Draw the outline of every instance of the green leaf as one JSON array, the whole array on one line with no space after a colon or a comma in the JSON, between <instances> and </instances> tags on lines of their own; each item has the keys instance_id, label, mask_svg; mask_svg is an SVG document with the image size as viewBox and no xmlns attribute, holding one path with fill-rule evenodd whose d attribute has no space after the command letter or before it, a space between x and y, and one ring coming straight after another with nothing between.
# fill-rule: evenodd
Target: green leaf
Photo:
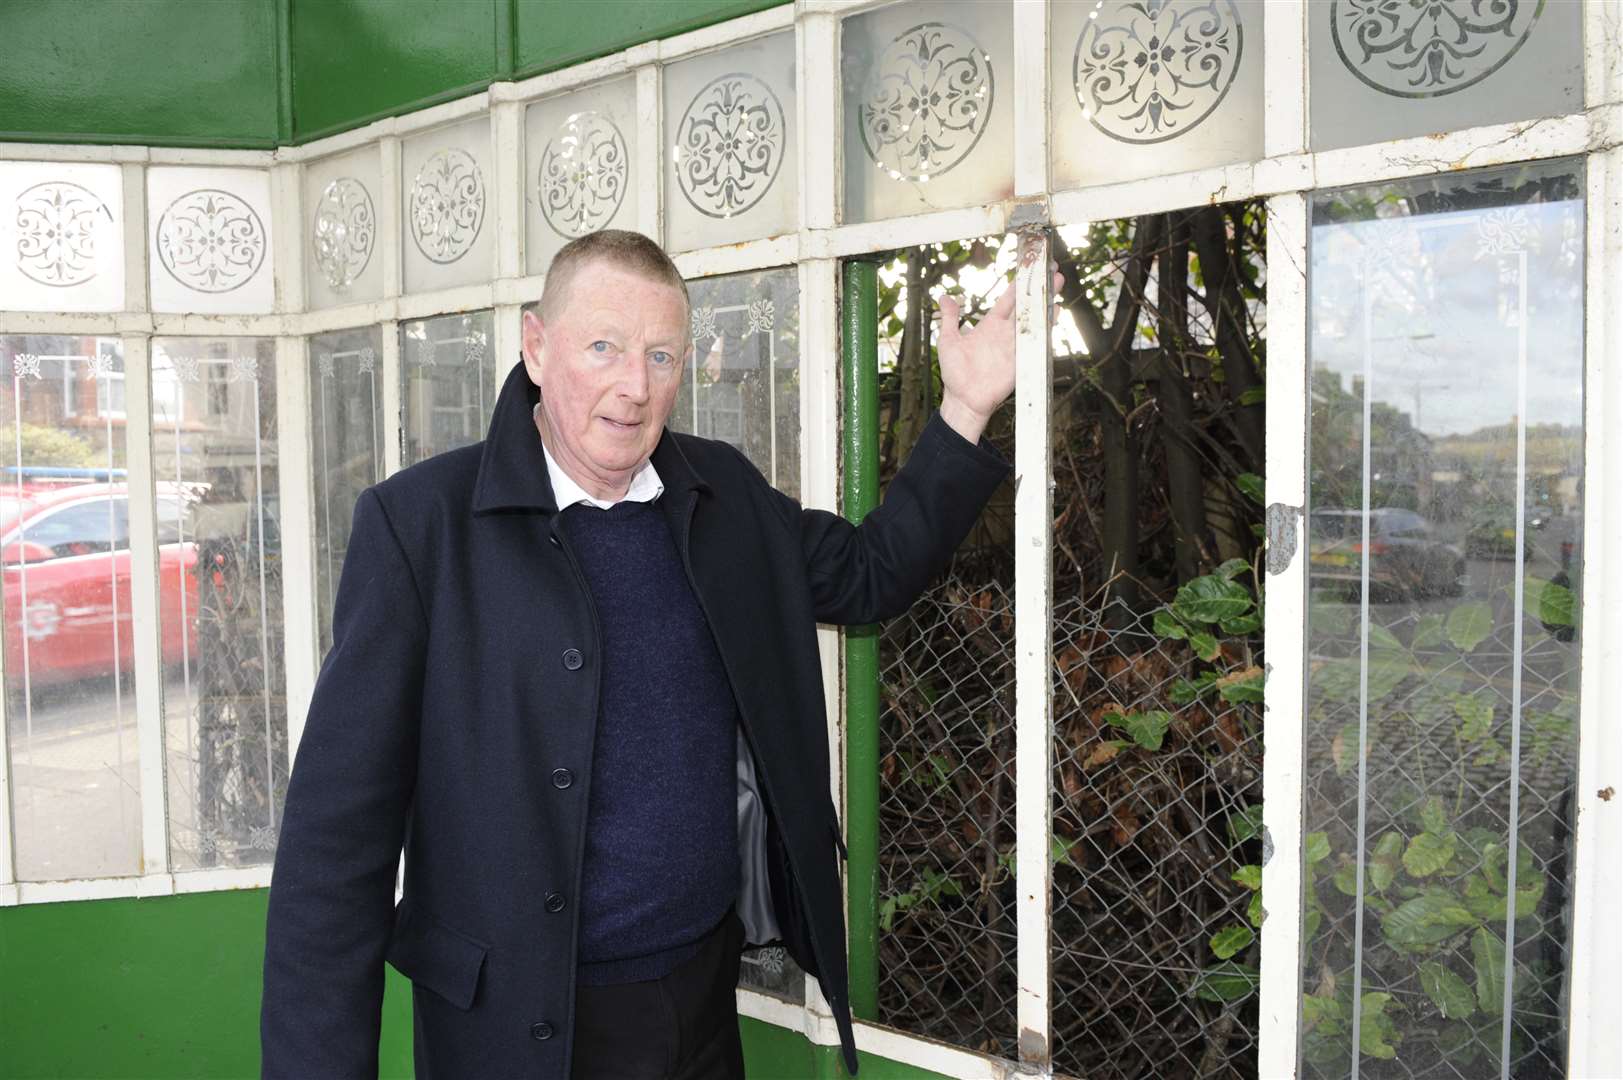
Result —
<instances>
[{"instance_id":1,"label":"green leaf","mask_svg":"<svg viewBox=\"0 0 1623 1080\"><path fill-rule=\"evenodd\" d=\"M1265 488L1263 478L1253 473L1241 473L1235 479L1236 485L1242 493L1259 505L1264 504L1265 494Z\"/></svg>"},{"instance_id":2,"label":"green leaf","mask_svg":"<svg viewBox=\"0 0 1623 1080\"><path fill-rule=\"evenodd\" d=\"M1441 870L1451 859L1455 850L1455 838L1451 833L1440 836L1430 832L1424 832L1411 839L1403 856L1403 865L1410 875L1416 878L1425 878Z\"/></svg>"},{"instance_id":3,"label":"green leaf","mask_svg":"<svg viewBox=\"0 0 1623 1080\"><path fill-rule=\"evenodd\" d=\"M1208 631L1202 630L1194 630L1189 635L1189 644L1199 658L1209 662L1216 659L1219 652L1219 644L1215 636Z\"/></svg>"},{"instance_id":4,"label":"green leaf","mask_svg":"<svg viewBox=\"0 0 1623 1080\"><path fill-rule=\"evenodd\" d=\"M1262 867L1257 864L1247 864L1236 869L1232 875L1232 880L1250 890L1259 890L1262 885Z\"/></svg>"},{"instance_id":5,"label":"green leaf","mask_svg":"<svg viewBox=\"0 0 1623 1080\"><path fill-rule=\"evenodd\" d=\"M1232 844L1238 844L1258 836L1261 832L1263 817L1263 808L1260 803L1251 805L1230 815L1227 821L1227 829Z\"/></svg>"},{"instance_id":6,"label":"green leaf","mask_svg":"<svg viewBox=\"0 0 1623 1080\"><path fill-rule=\"evenodd\" d=\"M1408 652L1401 650L1383 650L1371 651L1369 659L1368 694L1370 702L1378 702L1390 695L1414 670Z\"/></svg>"},{"instance_id":7,"label":"green leaf","mask_svg":"<svg viewBox=\"0 0 1623 1080\"><path fill-rule=\"evenodd\" d=\"M1220 683L1219 694L1223 700L1231 703L1252 702L1261 702L1264 697L1264 673L1259 668L1252 674L1229 683Z\"/></svg>"},{"instance_id":8,"label":"green leaf","mask_svg":"<svg viewBox=\"0 0 1623 1080\"><path fill-rule=\"evenodd\" d=\"M1396 874L1404 845L1403 837L1398 832L1388 832L1381 837L1369 862L1367 880L1377 892L1385 892L1390 886Z\"/></svg>"},{"instance_id":9,"label":"green leaf","mask_svg":"<svg viewBox=\"0 0 1623 1080\"><path fill-rule=\"evenodd\" d=\"M1214 954L1221 959L1228 959L1251 944L1254 939L1254 933L1250 927L1240 924L1232 924L1214 934L1209 944Z\"/></svg>"},{"instance_id":10,"label":"green leaf","mask_svg":"<svg viewBox=\"0 0 1623 1080\"><path fill-rule=\"evenodd\" d=\"M1332 881L1335 888L1344 895L1350 897L1357 897L1357 866L1355 861L1347 861L1338 866Z\"/></svg>"},{"instance_id":11,"label":"green leaf","mask_svg":"<svg viewBox=\"0 0 1623 1080\"><path fill-rule=\"evenodd\" d=\"M1233 636L1241 636L1255 633L1261 629L1263 620L1259 613L1252 613L1235 618L1222 620L1219 625L1223 633Z\"/></svg>"},{"instance_id":12,"label":"green leaf","mask_svg":"<svg viewBox=\"0 0 1623 1080\"><path fill-rule=\"evenodd\" d=\"M1575 595L1570 588L1551 581L1544 581L1540 587L1537 604L1538 616L1541 622L1551 626L1570 627L1575 625L1577 605Z\"/></svg>"},{"instance_id":13,"label":"green leaf","mask_svg":"<svg viewBox=\"0 0 1623 1080\"><path fill-rule=\"evenodd\" d=\"M1377 623L1371 623L1368 629L1369 646L1372 651L1379 651L1406 653L1406 649L1393 632Z\"/></svg>"},{"instance_id":14,"label":"green leaf","mask_svg":"<svg viewBox=\"0 0 1623 1080\"><path fill-rule=\"evenodd\" d=\"M1432 944L1446 939L1468 926L1476 925L1477 918L1452 891L1432 889L1404 902L1380 920L1385 941L1398 948Z\"/></svg>"},{"instance_id":15,"label":"green leaf","mask_svg":"<svg viewBox=\"0 0 1623 1080\"><path fill-rule=\"evenodd\" d=\"M1194 996L1202 1000L1220 1003L1240 1000L1255 992L1260 980L1260 975L1256 969L1234 961L1226 961L1204 968L1193 990Z\"/></svg>"},{"instance_id":16,"label":"green leaf","mask_svg":"<svg viewBox=\"0 0 1623 1080\"><path fill-rule=\"evenodd\" d=\"M1480 1046L1470 1025L1459 1023L1445 1024L1438 1032L1437 1045L1449 1062L1457 1066L1468 1066L1474 1063L1480 1055Z\"/></svg>"},{"instance_id":17,"label":"green leaf","mask_svg":"<svg viewBox=\"0 0 1623 1080\"><path fill-rule=\"evenodd\" d=\"M1475 968L1476 990L1477 1003L1484 1012L1494 1016L1503 1015L1504 967L1504 943L1487 928L1479 928L1471 937L1471 945Z\"/></svg>"},{"instance_id":18,"label":"green leaf","mask_svg":"<svg viewBox=\"0 0 1623 1080\"><path fill-rule=\"evenodd\" d=\"M1325 832L1318 831L1307 834L1304 839L1304 857L1306 864L1310 867L1328 857L1332 852Z\"/></svg>"},{"instance_id":19,"label":"green leaf","mask_svg":"<svg viewBox=\"0 0 1623 1080\"><path fill-rule=\"evenodd\" d=\"M1193 579L1178 590L1173 605L1175 613L1182 619L1192 624L1196 622L1213 623L1245 614L1253 607L1251 592L1243 585L1211 574Z\"/></svg>"},{"instance_id":20,"label":"green leaf","mask_svg":"<svg viewBox=\"0 0 1623 1080\"><path fill-rule=\"evenodd\" d=\"M1068 839L1056 832L1051 837L1050 861L1052 865L1062 863L1074 865L1071 858L1071 849L1076 841Z\"/></svg>"},{"instance_id":21,"label":"green leaf","mask_svg":"<svg viewBox=\"0 0 1623 1080\"><path fill-rule=\"evenodd\" d=\"M1262 902L1262 894L1260 890L1253 894L1247 908L1247 918L1254 927L1261 928L1266 914Z\"/></svg>"},{"instance_id":22,"label":"green leaf","mask_svg":"<svg viewBox=\"0 0 1623 1080\"><path fill-rule=\"evenodd\" d=\"M1237 400L1242 407L1264 403L1266 396L1266 387L1260 385L1251 387L1240 393Z\"/></svg>"},{"instance_id":23,"label":"green leaf","mask_svg":"<svg viewBox=\"0 0 1623 1080\"><path fill-rule=\"evenodd\" d=\"M1225 561L1214 570L1213 574L1223 579L1232 581L1238 575L1251 569L1251 563L1244 559L1238 558L1232 558Z\"/></svg>"},{"instance_id":24,"label":"green leaf","mask_svg":"<svg viewBox=\"0 0 1623 1080\"><path fill-rule=\"evenodd\" d=\"M1486 601L1468 601L1454 607L1447 616L1445 627L1448 638L1454 646L1464 652L1470 652L1490 636L1493 630L1493 619L1491 607Z\"/></svg>"},{"instance_id":25,"label":"green leaf","mask_svg":"<svg viewBox=\"0 0 1623 1080\"><path fill-rule=\"evenodd\" d=\"M1491 729L1494 712L1492 703L1476 695L1457 694L1452 696L1452 706L1461 723L1457 733L1461 742L1468 743L1478 741L1487 735Z\"/></svg>"},{"instance_id":26,"label":"green leaf","mask_svg":"<svg viewBox=\"0 0 1623 1080\"><path fill-rule=\"evenodd\" d=\"M1203 696L1215 683L1218 677L1215 672L1207 671L1200 674L1195 680L1179 679L1175 681L1168 694L1172 703L1180 705L1189 704Z\"/></svg>"},{"instance_id":27,"label":"green leaf","mask_svg":"<svg viewBox=\"0 0 1623 1080\"><path fill-rule=\"evenodd\" d=\"M1445 639L1443 615L1437 614L1427 614L1417 621L1411 641L1411 647L1415 649L1434 648L1441 645Z\"/></svg>"},{"instance_id":28,"label":"green leaf","mask_svg":"<svg viewBox=\"0 0 1623 1080\"><path fill-rule=\"evenodd\" d=\"M1157 611L1154 617L1153 628L1156 635L1166 638L1181 640L1187 636L1187 632L1183 625L1179 622L1170 609L1164 608Z\"/></svg>"},{"instance_id":29,"label":"green leaf","mask_svg":"<svg viewBox=\"0 0 1623 1080\"><path fill-rule=\"evenodd\" d=\"M1135 743L1144 749L1154 751L1161 749L1165 734L1169 727L1172 719L1171 714L1163 711L1153 711L1144 713L1118 714L1112 717L1111 723L1126 730Z\"/></svg>"},{"instance_id":30,"label":"green leaf","mask_svg":"<svg viewBox=\"0 0 1623 1080\"><path fill-rule=\"evenodd\" d=\"M1434 795L1427 799L1422 808L1420 817L1421 823L1427 831L1439 835L1448 831L1448 820L1441 799Z\"/></svg>"},{"instance_id":31,"label":"green leaf","mask_svg":"<svg viewBox=\"0 0 1623 1080\"><path fill-rule=\"evenodd\" d=\"M1472 1015L1476 1004L1471 987L1459 976L1438 961L1428 961L1419 966L1419 975L1422 987L1446 1019L1463 1019Z\"/></svg>"},{"instance_id":32,"label":"green leaf","mask_svg":"<svg viewBox=\"0 0 1623 1080\"><path fill-rule=\"evenodd\" d=\"M1361 1001L1360 1052L1373 1058L1392 1059L1396 1057L1395 1042L1402 1040L1393 1019L1385 1014L1391 999L1390 994L1373 992L1364 994Z\"/></svg>"}]
</instances>

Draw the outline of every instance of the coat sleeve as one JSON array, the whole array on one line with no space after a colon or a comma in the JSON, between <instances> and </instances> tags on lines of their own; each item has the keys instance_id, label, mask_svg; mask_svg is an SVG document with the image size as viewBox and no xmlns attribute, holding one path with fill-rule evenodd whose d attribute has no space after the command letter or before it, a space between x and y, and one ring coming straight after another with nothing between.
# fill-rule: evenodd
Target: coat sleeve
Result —
<instances>
[{"instance_id":1,"label":"coat sleeve","mask_svg":"<svg viewBox=\"0 0 1623 1080\"><path fill-rule=\"evenodd\" d=\"M882 502L857 525L826 511L801 509L799 527L815 615L819 623L860 624L890 618L907 610L933 578L942 571L975 522L988 499L1009 473L1009 464L986 443L972 444L955 432L937 413L930 419L908 459L890 483Z\"/></svg>"},{"instance_id":2,"label":"coat sleeve","mask_svg":"<svg viewBox=\"0 0 1623 1080\"><path fill-rule=\"evenodd\" d=\"M420 593L393 527L374 489L360 496L336 599L332 646L317 681L289 783L269 898L261 1020L262 1076L303 1080L377 1076L384 958L392 925L394 880L416 776L419 715L427 633Z\"/></svg>"}]
</instances>

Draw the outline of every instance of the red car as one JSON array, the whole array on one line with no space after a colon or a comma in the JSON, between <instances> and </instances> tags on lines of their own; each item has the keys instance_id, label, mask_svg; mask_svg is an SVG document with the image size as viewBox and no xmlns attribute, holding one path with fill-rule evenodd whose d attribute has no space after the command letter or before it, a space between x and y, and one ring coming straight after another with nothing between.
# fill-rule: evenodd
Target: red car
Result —
<instances>
[{"instance_id":1,"label":"red car","mask_svg":"<svg viewBox=\"0 0 1623 1080\"><path fill-rule=\"evenodd\" d=\"M118 671L134 670L134 633L131 618L129 499L126 484L118 478L123 470L92 472L103 482L85 482L72 475L92 470L27 469L19 485L15 468L0 474L0 562L3 566L7 681L20 690L25 663L30 685L37 686L111 674L114 669L115 636ZM181 540L181 525L191 493L160 483L157 495L162 653L164 665L180 663L185 650L197 651L195 543ZM188 619L176 620L184 587Z\"/></svg>"}]
</instances>

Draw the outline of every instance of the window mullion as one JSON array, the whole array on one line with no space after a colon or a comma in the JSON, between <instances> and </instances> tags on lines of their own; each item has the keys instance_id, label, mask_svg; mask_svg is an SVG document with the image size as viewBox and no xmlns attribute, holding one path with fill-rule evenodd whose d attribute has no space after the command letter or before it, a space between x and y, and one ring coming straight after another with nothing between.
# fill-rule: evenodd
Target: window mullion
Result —
<instances>
[{"instance_id":1,"label":"window mullion","mask_svg":"<svg viewBox=\"0 0 1623 1080\"><path fill-rule=\"evenodd\" d=\"M282 578L284 625L284 675L286 680L289 769L295 757L319 665L320 636L316 602L314 515L313 510L315 473L311 466L310 384L307 339L282 336L275 341L279 508L282 543Z\"/></svg>"}]
</instances>

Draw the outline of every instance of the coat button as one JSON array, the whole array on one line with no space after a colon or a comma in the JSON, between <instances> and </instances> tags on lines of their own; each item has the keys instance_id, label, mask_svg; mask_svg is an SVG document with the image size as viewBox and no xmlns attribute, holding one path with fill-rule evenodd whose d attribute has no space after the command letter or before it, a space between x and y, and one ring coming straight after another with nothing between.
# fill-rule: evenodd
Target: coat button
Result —
<instances>
[{"instance_id":1,"label":"coat button","mask_svg":"<svg viewBox=\"0 0 1623 1080\"><path fill-rule=\"evenodd\" d=\"M574 777L572 771L566 768L558 768L553 771L551 779L554 787L558 789L567 789L572 785Z\"/></svg>"},{"instance_id":2,"label":"coat button","mask_svg":"<svg viewBox=\"0 0 1623 1080\"><path fill-rule=\"evenodd\" d=\"M562 911L566 905L565 897L561 894L556 892L551 892L546 895L544 899L544 905L546 910L550 913L557 913Z\"/></svg>"},{"instance_id":3,"label":"coat button","mask_svg":"<svg viewBox=\"0 0 1623 1080\"><path fill-rule=\"evenodd\" d=\"M552 1025L544 1021L540 1021L532 1024L530 1027L530 1033L533 1038L539 1041L543 1041L548 1040L553 1037L554 1031Z\"/></svg>"},{"instance_id":4,"label":"coat button","mask_svg":"<svg viewBox=\"0 0 1623 1080\"><path fill-rule=\"evenodd\" d=\"M580 669L583 664L583 657L580 651L576 649L571 648L565 650L562 655L563 666L568 670L573 671Z\"/></svg>"}]
</instances>

